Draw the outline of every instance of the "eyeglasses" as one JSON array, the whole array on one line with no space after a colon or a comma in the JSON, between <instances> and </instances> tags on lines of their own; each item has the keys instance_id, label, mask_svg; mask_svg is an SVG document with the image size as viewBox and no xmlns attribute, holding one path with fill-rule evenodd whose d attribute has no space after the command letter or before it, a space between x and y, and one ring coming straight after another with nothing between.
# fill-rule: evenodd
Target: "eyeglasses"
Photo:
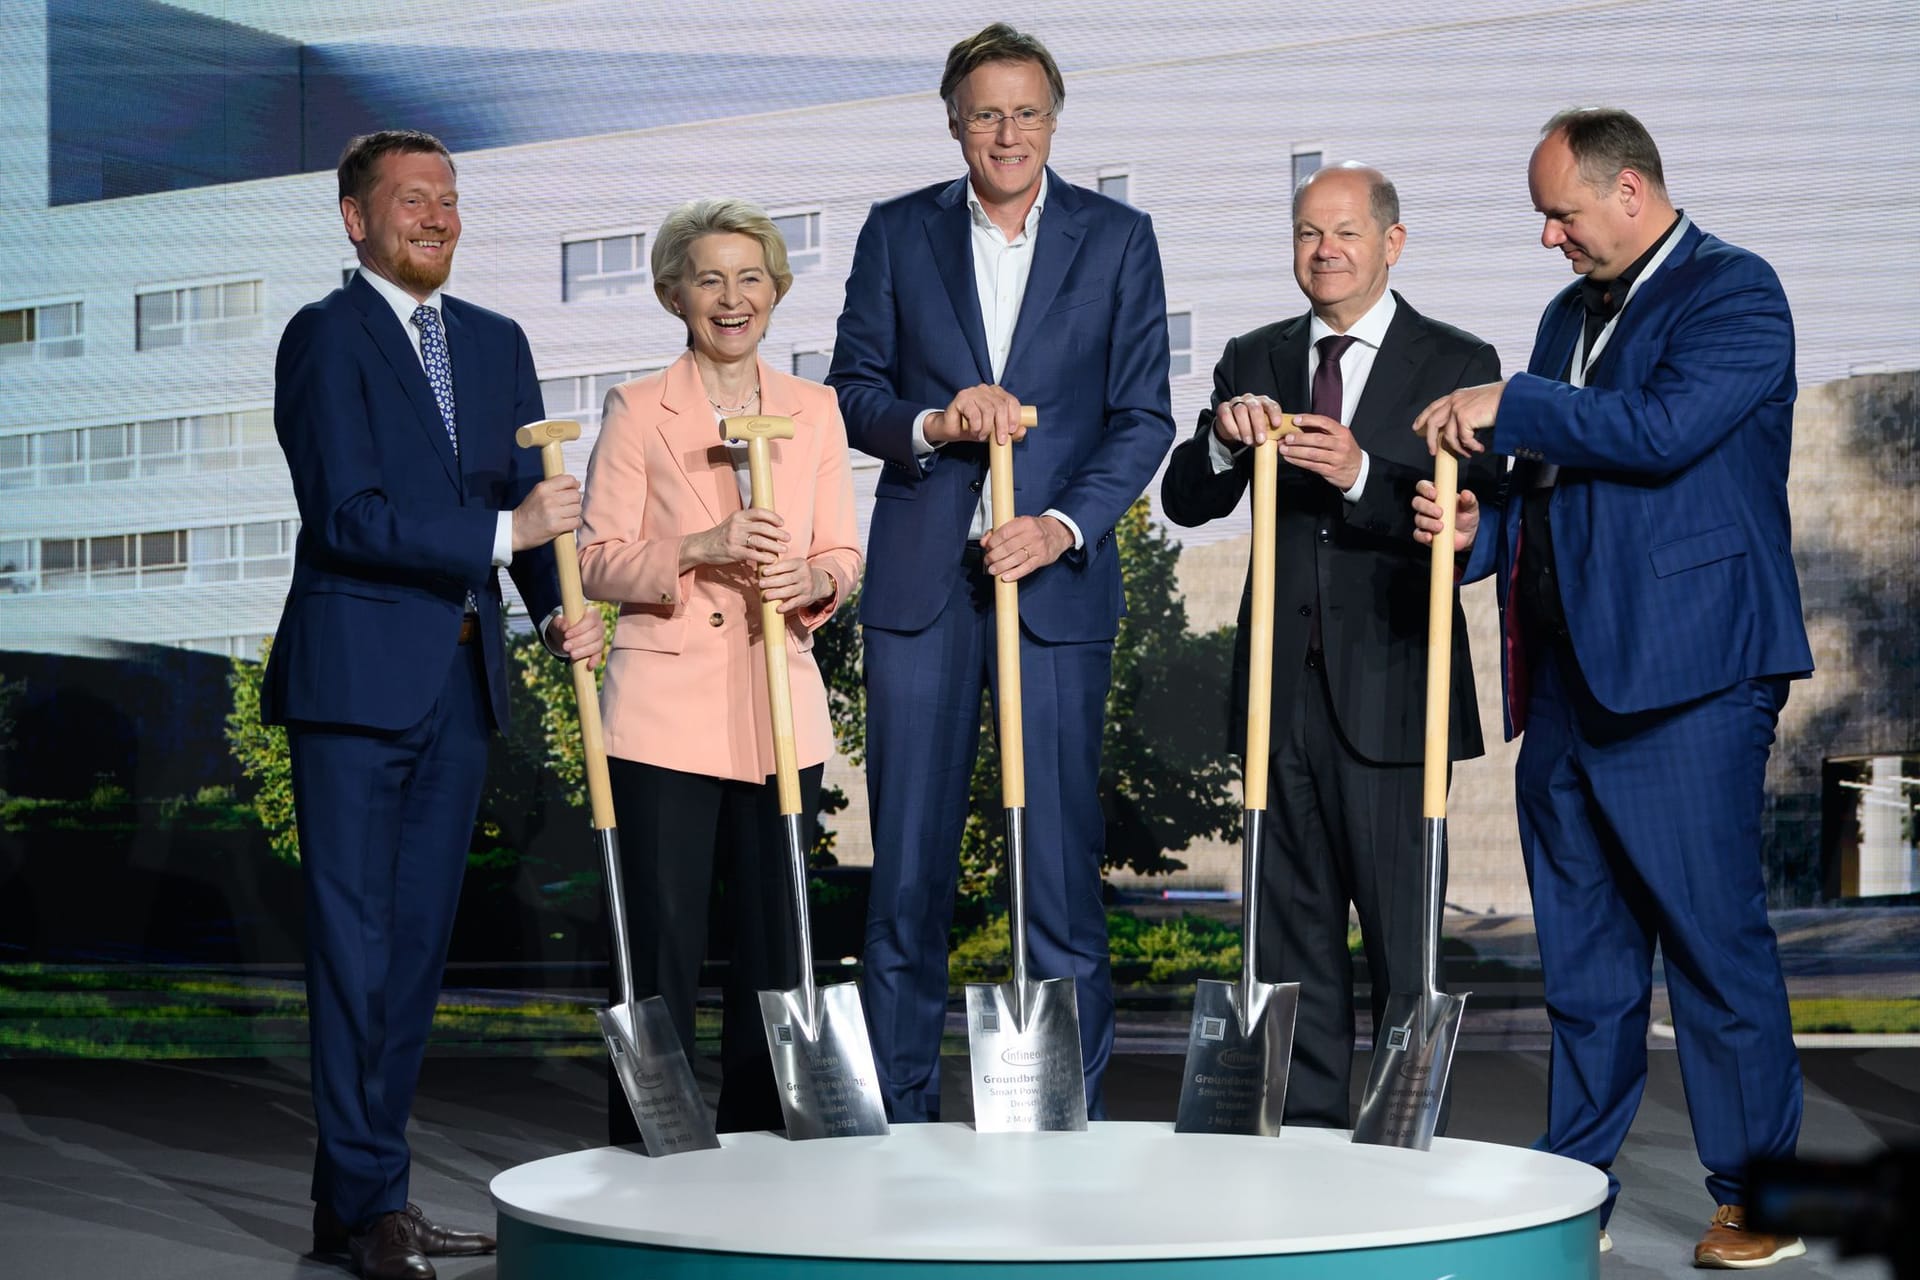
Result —
<instances>
[{"instance_id":1,"label":"eyeglasses","mask_svg":"<svg viewBox=\"0 0 1920 1280\"><path fill-rule=\"evenodd\" d=\"M1003 121L1011 119L1021 131L1037 130L1053 117L1054 113L1033 108L1024 108L1009 114L993 110L984 110L973 112L961 118L967 131L977 133L989 133L998 131Z\"/></svg>"}]
</instances>

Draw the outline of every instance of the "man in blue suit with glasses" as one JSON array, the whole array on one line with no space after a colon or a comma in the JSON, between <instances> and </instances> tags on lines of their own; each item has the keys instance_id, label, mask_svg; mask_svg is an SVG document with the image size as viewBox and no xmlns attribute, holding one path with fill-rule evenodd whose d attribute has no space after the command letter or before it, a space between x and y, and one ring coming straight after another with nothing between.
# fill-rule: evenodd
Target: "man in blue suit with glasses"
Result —
<instances>
[{"instance_id":1,"label":"man in blue suit with glasses","mask_svg":"<svg viewBox=\"0 0 1920 1280\"><path fill-rule=\"evenodd\" d=\"M1693 1255L1696 1267L1751 1269L1805 1252L1799 1240L1747 1229L1743 1178L1749 1160L1792 1154L1801 1121L1801 1080L1775 938L1767 919L1760 829L1767 758L1790 682L1812 670L1791 546L1787 485L1795 386L1793 322L1778 277L1762 259L1703 232L1669 202L1659 153L1642 123L1622 110L1582 107L1552 117L1533 155L1528 179L1546 247L1559 249L1582 279L1558 295L1543 315L1528 372L1441 398L1414 423L1435 444L1468 458L1488 448L1516 459L1492 520L1463 492L1455 541L1468 580L1495 572L1501 610L1508 737L1526 733L1515 770L1519 817L1553 1033L1547 1148L1608 1172L1600 1247L1619 1186L1611 1170L1644 1089L1653 950L1661 948L1694 1140L1718 1209ZM1415 520L1428 542L1440 525L1430 483L1423 483Z\"/></svg>"},{"instance_id":2,"label":"man in blue suit with glasses","mask_svg":"<svg viewBox=\"0 0 1920 1280\"><path fill-rule=\"evenodd\" d=\"M951 50L941 84L950 135L961 144L967 176L875 205L858 239L828 381L838 392L851 444L881 461L861 605L868 714L866 752L875 859L865 955L865 998L884 1095L896 1122L939 1119L939 1051L946 1015L948 937L984 687L994 687L992 578L1021 581L1030 945L1035 977L1075 979L1090 1116L1101 1116L1100 1082L1113 1042L1113 1004L1101 876L1104 829L1098 791L1104 710L1122 598L1113 527L1150 481L1173 439L1164 290L1157 243L1145 213L1062 181L1046 167L1065 89L1054 59L1035 38L996 23ZM1014 439L1016 511L998 532L991 531L986 440ZM1021 403L1037 406L1040 426L1023 437L1015 413Z\"/></svg>"}]
</instances>

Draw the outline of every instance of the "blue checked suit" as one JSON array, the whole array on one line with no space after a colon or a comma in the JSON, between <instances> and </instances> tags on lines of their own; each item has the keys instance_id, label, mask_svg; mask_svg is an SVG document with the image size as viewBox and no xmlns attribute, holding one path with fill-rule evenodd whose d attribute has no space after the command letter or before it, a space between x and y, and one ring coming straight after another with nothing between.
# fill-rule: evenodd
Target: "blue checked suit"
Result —
<instances>
[{"instance_id":1,"label":"blue checked suit","mask_svg":"<svg viewBox=\"0 0 1920 1280\"><path fill-rule=\"evenodd\" d=\"M1506 384L1490 446L1517 459L1502 501L1487 512L1464 576L1494 575L1509 643L1502 649L1509 738L1526 732L1516 770L1521 839L1533 897L1553 1039L1547 1147L1609 1172L1608 1213L1619 1186L1611 1171L1644 1087L1654 945L1660 946L1695 1140L1716 1203L1740 1205L1746 1161L1793 1151L1802 1112L1800 1078L1774 936L1767 920L1760 826L1766 761L1789 680L1812 671L1792 553L1786 489L1795 387L1793 321L1776 275L1761 258L1689 227L1628 303L1581 389L1565 380L1584 314L1575 285L1556 297L1542 318L1528 371ZM1523 502L1549 500L1554 572L1567 622L1564 640L1539 644L1514 627ZM1544 462L1561 468L1551 490L1530 488L1531 469Z\"/></svg>"}]
</instances>

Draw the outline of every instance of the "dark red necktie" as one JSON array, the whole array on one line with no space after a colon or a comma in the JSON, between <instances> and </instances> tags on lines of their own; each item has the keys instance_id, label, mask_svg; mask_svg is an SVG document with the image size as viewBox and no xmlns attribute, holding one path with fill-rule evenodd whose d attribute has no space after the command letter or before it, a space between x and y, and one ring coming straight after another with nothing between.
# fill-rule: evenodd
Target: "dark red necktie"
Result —
<instances>
[{"instance_id":1,"label":"dark red necktie","mask_svg":"<svg viewBox=\"0 0 1920 1280\"><path fill-rule=\"evenodd\" d=\"M1311 411L1315 414L1343 422L1343 383L1340 361L1345 351L1357 340L1350 335L1329 335L1319 340L1315 345L1321 359L1312 379L1311 396Z\"/></svg>"},{"instance_id":2,"label":"dark red necktie","mask_svg":"<svg viewBox=\"0 0 1920 1280\"><path fill-rule=\"evenodd\" d=\"M1349 335L1328 335L1315 343L1319 362L1312 379L1311 394L1311 409L1314 414L1342 422L1344 392L1340 361L1343 354L1357 340ZM1320 610L1317 606L1310 620L1308 644L1310 652L1320 652L1323 646Z\"/></svg>"}]
</instances>

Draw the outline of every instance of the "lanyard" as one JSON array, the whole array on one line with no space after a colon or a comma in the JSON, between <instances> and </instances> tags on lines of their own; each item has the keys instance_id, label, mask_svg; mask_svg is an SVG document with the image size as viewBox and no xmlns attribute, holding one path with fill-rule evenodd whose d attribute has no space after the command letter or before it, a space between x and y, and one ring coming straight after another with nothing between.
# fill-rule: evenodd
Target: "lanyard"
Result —
<instances>
[{"instance_id":1,"label":"lanyard","mask_svg":"<svg viewBox=\"0 0 1920 1280\"><path fill-rule=\"evenodd\" d=\"M1586 334L1584 320L1577 336L1569 372L1569 381L1576 389L1585 387L1587 373L1603 352L1628 304L1645 283L1654 276L1690 226L1690 220L1683 214L1659 250L1634 281L1619 309L1607 322L1595 340L1591 354L1586 351Z\"/></svg>"}]
</instances>

